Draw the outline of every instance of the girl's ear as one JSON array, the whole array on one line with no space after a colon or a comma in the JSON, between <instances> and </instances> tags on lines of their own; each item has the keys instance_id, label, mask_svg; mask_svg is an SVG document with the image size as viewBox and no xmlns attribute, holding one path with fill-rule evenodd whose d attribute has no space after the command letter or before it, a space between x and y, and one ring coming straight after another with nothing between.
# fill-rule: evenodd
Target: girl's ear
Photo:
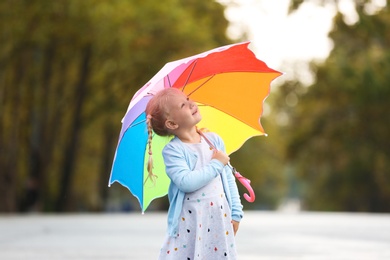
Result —
<instances>
[{"instance_id":1,"label":"girl's ear","mask_svg":"<svg viewBox=\"0 0 390 260\"><path fill-rule=\"evenodd\" d=\"M170 120L166 120L165 123L166 128L172 130L174 130L178 128L178 125L174 122Z\"/></svg>"}]
</instances>

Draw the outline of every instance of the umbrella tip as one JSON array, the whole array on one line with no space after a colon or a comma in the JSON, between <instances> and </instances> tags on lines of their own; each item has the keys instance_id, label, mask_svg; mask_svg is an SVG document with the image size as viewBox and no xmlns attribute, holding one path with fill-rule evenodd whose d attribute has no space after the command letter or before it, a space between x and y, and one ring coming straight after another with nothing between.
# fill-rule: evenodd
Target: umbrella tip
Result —
<instances>
[{"instance_id":1,"label":"umbrella tip","mask_svg":"<svg viewBox=\"0 0 390 260\"><path fill-rule=\"evenodd\" d=\"M268 137L268 134L265 133L264 136L267 137Z\"/></svg>"},{"instance_id":2,"label":"umbrella tip","mask_svg":"<svg viewBox=\"0 0 390 260\"><path fill-rule=\"evenodd\" d=\"M146 214L144 213L146 212L142 211L142 215Z\"/></svg>"}]
</instances>

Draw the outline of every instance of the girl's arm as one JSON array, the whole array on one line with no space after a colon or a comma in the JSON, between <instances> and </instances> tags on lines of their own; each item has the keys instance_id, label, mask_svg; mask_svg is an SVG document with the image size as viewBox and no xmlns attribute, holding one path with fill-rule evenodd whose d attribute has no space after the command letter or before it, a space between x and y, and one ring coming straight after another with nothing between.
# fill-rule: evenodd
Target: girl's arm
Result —
<instances>
[{"instance_id":1,"label":"girl's arm","mask_svg":"<svg viewBox=\"0 0 390 260\"><path fill-rule=\"evenodd\" d=\"M232 219L235 221L240 222L243 217L243 205L242 205L235 177L234 177L232 172L231 169L227 169L226 171L228 184L230 192L231 198L231 204Z\"/></svg>"},{"instance_id":2,"label":"girl's arm","mask_svg":"<svg viewBox=\"0 0 390 260\"><path fill-rule=\"evenodd\" d=\"M179 150L174 145L168 144L163 151L163 155L166 168L166 172L169 177L174 184L178 187L178 189L186 193L195 191L204 186L220 174L223 170L224 164L218 160L213 159L205 166L198 170L191 170L188 164L183 152Z\"/></svg>"},{"instance_id":3,"label":"girl's arm","mask_svg":"<svg viewBox=\"0 0 390 260\"><path fill-rule=\"evenodd\" d=\"M243 205L242 205L237 185L236 180L229 166L225 166L226 170L225 171L228 183L228 185L231 197L231 204L232 220L238 222L240 222L243 217ZM216 137L217 147L222 150L225 151L225 146L223 141L222 138L217 135L215 135ZM237 227L238 229L238 224Z\"/></svg>"}]
</instances>

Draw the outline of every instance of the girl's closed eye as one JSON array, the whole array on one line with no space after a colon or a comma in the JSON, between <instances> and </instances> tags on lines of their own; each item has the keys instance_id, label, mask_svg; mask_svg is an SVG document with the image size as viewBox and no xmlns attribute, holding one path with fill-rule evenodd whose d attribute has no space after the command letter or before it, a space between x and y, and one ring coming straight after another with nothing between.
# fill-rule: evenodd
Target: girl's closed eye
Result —
<instances>
[{"instance_id":1,"label":"girl's closed eye","mask_svg":"<svg viewBox=\"0 0 390 260\"><path fill-rule=\"evenodd\" d=\"M181 108L185 107L186 103L182 103ZM190 100L188 96L187 99L186 97L187 103L191 101Z\"/></svg>"}]
</instances>

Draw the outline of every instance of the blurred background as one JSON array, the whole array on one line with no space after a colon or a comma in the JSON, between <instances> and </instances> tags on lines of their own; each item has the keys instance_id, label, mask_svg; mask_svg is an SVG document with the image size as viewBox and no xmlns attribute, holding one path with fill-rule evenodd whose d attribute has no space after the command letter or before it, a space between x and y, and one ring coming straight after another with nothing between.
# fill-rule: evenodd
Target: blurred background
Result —
<instances>
[{"instance_id":1,"label":"blurred background","mask_svg":"<svg viewBox=\"0 0 390 260\"><path fill-rule=\"evenodd\" d=\"M389 0L287 0L283 1L259 0L163 0L82 0L2 0L0 7L0 212L7 213L31 212L97 212L140 211L138 202L127 189L118 184L108 188L108 179L121 125L121 120L134 93L142 86L168 61L190 56L219 46L252 39L251 47L257 56L273 68L286 73L272 83L271 92L265 103L266 109L261 121L269 137L255 137L246 142L240 150L231 155L232 164L244 175L250 179L257 195L255 203L250 204L243 200L245 209L269 210L375 212L390 212L390 48L390 13ZM299 15L304 18L306 26L322 18L324 26L307 30L305 26L288 22ZM167 197L152 202L148 211L167 209ZM314 40L323 36L324 50L317 56L305 45L319 48L320 42ZM278 20L294 26L284 30ZM297 51L294 44L305 46L304 52ZM327 16L317 16L314 10L325 12ZM261 17L270 17L270 22L262 22ZM276 9L281 16L272 15Z\"/></svg>"}]
</instances>

